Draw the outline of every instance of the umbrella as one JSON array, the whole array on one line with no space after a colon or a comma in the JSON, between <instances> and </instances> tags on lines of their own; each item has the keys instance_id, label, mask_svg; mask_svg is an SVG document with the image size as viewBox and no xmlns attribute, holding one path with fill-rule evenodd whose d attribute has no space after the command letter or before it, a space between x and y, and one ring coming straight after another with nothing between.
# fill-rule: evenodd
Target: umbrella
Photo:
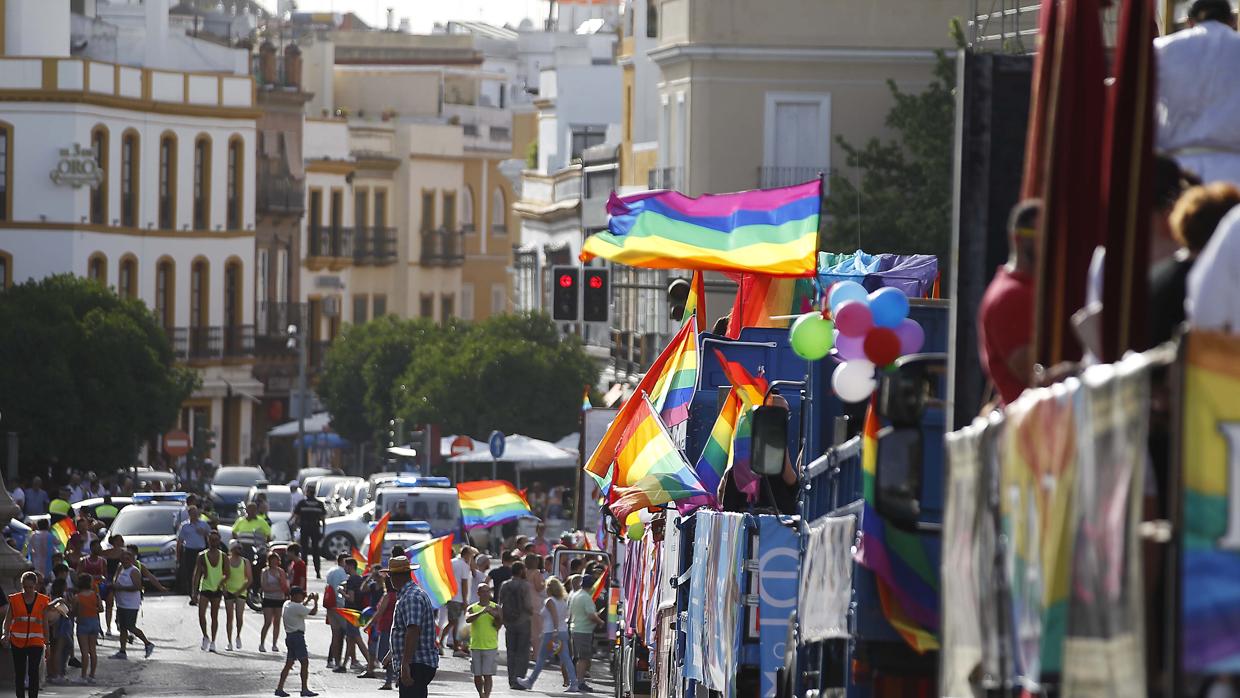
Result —
<instances>
[{"instance_id":1,"label":"umbrella","mask_svg":"<svg viewBox=\"0 0 1240 698\"><path fill-rule=\"evenodd\" d=\"M320 432L329 427L331 422L331 415L327 412L321 412L306 417L304 421L304 432ZM269 437L296 437L299 432L299 424L296 419L279 425L271 429L267 433Z\"/></svg>"},{"instance_id":2,"label":"umbrella","mask_svg":"<svg viewBox=\"0 0 1240 698\"><path fill-rule=\"evenodd\" d=\"M577 454L558 447L549 442L517 434L506 437L505 453L498 460L535 468L569 467L577 464ZM463 455L451 458L449 462L460 463L490 463L492 458L488 448L485 445L481 448Z\"/></svg>"},{"instance_id":3,"label":"umbrella","mask_svg":"<svg viewBox=\"0 0 1240 698\"><path fill-rule=\"evenodd\" d=\"M350 443L338 434L328 431L319 431L317 432L307 432L302 439L298 442L301 446L312 449L346 449L351 447Z\"/></svg>"}]
</instances>

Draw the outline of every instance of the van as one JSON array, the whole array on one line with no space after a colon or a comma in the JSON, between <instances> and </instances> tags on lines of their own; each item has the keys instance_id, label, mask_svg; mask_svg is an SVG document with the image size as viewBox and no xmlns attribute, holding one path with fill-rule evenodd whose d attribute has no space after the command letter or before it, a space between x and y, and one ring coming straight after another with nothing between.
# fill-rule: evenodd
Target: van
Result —
<instances>
[{"instance_id":1,"label":"van","mask_svg":"<svg viewBox=\"0 0 1240 698\"><path fill-rule=\"evenodd\" d=\"M392 520L397 520L399 504L404 501L407 521L424 521L430 524L432 537L438 537L460 531L461 517L457 490L444 478L401 478L396 481L380 486L375 493L375 519L387 513L392 513Z\"/></svg>"}]
</instances>

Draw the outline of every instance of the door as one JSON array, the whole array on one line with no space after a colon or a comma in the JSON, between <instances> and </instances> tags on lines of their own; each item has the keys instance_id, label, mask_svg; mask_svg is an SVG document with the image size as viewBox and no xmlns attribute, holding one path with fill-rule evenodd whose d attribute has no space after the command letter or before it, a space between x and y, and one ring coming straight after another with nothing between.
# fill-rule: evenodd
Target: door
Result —
<instances>
[{"instance_id":1,"label":"door","mask_svg":"<svg viewBox=\"0 0 1240 698\"><path fill-rule=\"evenodd\" d=\"M768 94L766 136L766 152L761 185L767 187L792 185L813 179L820 171L826 173L830 166L829 96L824 95Z\"/></svg>"}]
</instances>

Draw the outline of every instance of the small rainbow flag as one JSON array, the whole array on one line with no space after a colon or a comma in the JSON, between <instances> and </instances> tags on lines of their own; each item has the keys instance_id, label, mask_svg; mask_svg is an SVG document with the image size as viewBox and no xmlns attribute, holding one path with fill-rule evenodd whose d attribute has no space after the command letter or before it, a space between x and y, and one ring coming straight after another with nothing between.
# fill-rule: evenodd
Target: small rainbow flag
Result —
<instances>
[{"instance_id":1,"label":"small rainbow flag","mask_svg":"<svg viewBox=\"0 0 1240 698\"><path fill-rule=\"evenodd\" d=\"M516 489L510 482L498 480L459 483L457 488L462 518L466 529L485 528L532 515L528 502L523 492Z\"/></svg>"},{"instance_id":2,"label":"small rainbow flag","mask_svg":"<svg viewBox=\"0 0 1240 698\"><path fill-rule=\"evenodd\" d=\"M330 609L342 617L353 626L362 629L366 628L373 619L373 616L363 618L360 611L339 607Z\"/></svg>"},{"instance_id":3,"label":"small rainbow flag","mask_svg":"<svg viewBox=\"0 0 1240 698\"><path fill-rule=\"evenodd\" d=\"M406 553L412 563L420 567L412 573L418 584L430 597L435 608L441 608L458 594L459 588L451 563L453 553L452 546L454 535L450 534L419 545Z\"/></svg>"},{"instance_id":4,"label":"small rainbow flag","mask_svg":"<svg viewBox=\"0 0 1240 698\"><path fill-rule=\"evenodd\" d=\"M682 317L682 323L687 323L691 317L696 318L700 330L705 324L705 299L704 278L702 270L695 270L690 281L690 290L686 300Z\"/></svg>"},{"instance_id":5,"label":"small rainbow flag","mask_svg":"<svg viewBox=\"0 0 1240 698\"><path fill-rule=\"evenodd\" d=\"M595 581L591 591L592 600L597 602L607 588L609 570L604 570L599 579Z\"/></svg>"},{"instance_id":6,"label":"small rainbow flag","mask_svg":"<svg viewBox=\"0 0 1240 698\"><path fill-rule=\"evenodd\" d=\"M716 349L715 353L723 371L736 392L747 408L752 408L763 404L768 385L766 380L761 376L754 377L741 363L728 360L720 350Z\"/></svg>"},{"instance_id":7,"label":"small rainbow flag","mask_svg":"<svg viewBox=\"0 0 1240 698\"><path fill-rule=\"evenodd\" d=\"M587 411L593 408L592 403L590 399L590 389L588 385L584 387L583 398L582 411Z\"/></svg>"},{"instance_id":8,"label":"small rainbow flag","mask_svg":"<svg viewBox=\"0 0 1240 698\"><path fill-rule=\"evenodd\" d=\"M367 557L361 553L355 546L351 552L351 558L357 562L359 569L366 569L368 565Z\"/></svg>"},{"instance_id":9,"label":"small rainbow flag","mask_svg":"<svg viewBox=\"0 0 1240 698\"><path fill-rule=\"evenodd\" d=\"M613 192L607 206L610 217L608 231L587 237L580 257L584 262L599 257L634 267L755 272L783 276L812 276L816 271L822 181L818 179L795 186L692 198L673 191L651 191L618 198Z\"/></svg>"},{"instance_id":10,"label":"small rainbow flag","mask_svg":"<svg viewBox=\"0 0 1240 698\"><path fill-rule=\"evenodd\" d=\"M382 548L390 516L390 512L386 512L378 521L375 526L368 534L366 538L363 542L363 546L367 551L365 563L358 563L367 566L382 563Z\"/></svg>"},{"instance_id":11,"label":"small rainbow flag","mask_svg":"<svg viewBox=\"0 0 1240 698\"><path fill-rule=\"evenodd\" d=\"M695 391L699 369L697 348L698 332L697 320L691 316L686 325L690 330L686 333L678 334L670 360L663 366L650 394L650 400L664 422L669 427L677 425L687 420L689 415L689 407Z\"/></svg>"},{"instance_id":12,"label":"small rainbow flag","mask_svg":"<svg viewBox=\"0 0 1240 698\"><path fill-rule=\"evenodd\" d=\"M66 547L69 540L72 535L77 532L77 528L72 520L65 517L51 527L51 531L59 542L62 549Z\"/></svg>"},{"instance_id":13,"label":"small rainbow flag","mask_svg":"<svg viewBox=\"0 0 1240 698\"><path fill-rule=\"evenodd\" d=\"M641 509L707 495L693 469L673 442L645 396L639 396L640 400L632 427L627 430L615 462L615 498L609 506L615 517L620 520Z\"/></svg>"},{"instance_id":14,"label":"small rainbow flag","mask_svg":"<svg viewBox=\"0 0 1240 698\"><path fill-rule=\"evenodd\" d=\"M717 492L730 459L731 445L743 403L735 390L731 390L728 394L695 466L695 471L699 479L710 494L706 505L713 506L717 503Z\"/></svg>"}]
</instances>

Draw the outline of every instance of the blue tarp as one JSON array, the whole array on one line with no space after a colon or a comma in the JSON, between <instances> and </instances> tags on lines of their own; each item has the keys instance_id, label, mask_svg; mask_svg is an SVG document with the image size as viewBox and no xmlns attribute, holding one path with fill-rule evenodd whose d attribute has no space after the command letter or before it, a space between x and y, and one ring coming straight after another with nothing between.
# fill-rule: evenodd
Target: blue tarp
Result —
<instances>
[{"instance_id":1,"label":"blue tarp","mask_svg":"<svg viewBox=\"0 0 1240 698\"><path fill-rule=\"evenodd\" d=\"M860 250L846 254L819 252L818 281L823 290L840 281L851 280L860 283L870 292L888 286L898 288L911 298L925 297L929 295L938 276L937 258L932 255L906 255L884 254L871 255Z\"/></svg>"}]
</instances>

